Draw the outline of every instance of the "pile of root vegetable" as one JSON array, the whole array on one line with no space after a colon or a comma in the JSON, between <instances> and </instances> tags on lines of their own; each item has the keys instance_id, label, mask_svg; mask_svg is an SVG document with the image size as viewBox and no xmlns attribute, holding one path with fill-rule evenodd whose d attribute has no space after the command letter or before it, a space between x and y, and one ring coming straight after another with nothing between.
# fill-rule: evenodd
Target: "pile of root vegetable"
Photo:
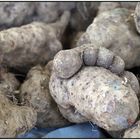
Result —
<instances>
[{"instance_id":1,"label":"pile of root vegetable","mask_svg":"<svg viewBox=\"0 0 140 140\"><path fill-rule=\"evenodd\" d=\"M89 121L103 129L112 137L117 138L140 138L140 84L139 86L140 78L140 3L134 2L0 2L0 138L13 138L25 133L35 127L43 128L52 127L62 127L74 123L80 123Z\"/></svg>"}]
</instances>

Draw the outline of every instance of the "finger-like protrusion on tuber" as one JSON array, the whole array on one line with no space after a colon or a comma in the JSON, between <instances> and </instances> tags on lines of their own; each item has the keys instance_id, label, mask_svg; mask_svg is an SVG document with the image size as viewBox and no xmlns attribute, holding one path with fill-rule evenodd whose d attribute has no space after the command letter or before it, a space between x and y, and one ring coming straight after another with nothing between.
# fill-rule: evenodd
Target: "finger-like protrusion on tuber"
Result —
<instances>
[{"instance_id":1,"label":"finger-like protrusion on tuber","mask_svg":"<svg viewBox=\"0 0 140 140\"><path fill-rule=\"evenodd\" d=\"M140 61L139 57L140 51L140 43L139 36L136 30L133 17L133 11L123 8L117 8L112 10L106 11L100 14L94 19L92 24L87 28L86 32L82 35L77 43L77 47L81 46L82 44L86 44L91 43L89 44L94 44L95 46L108 48L110 50L115 54L123 59L125 63L125 68L130 68L135 67L140 65Z\"/></svg>"},{"instance_id":2,"label":"finger-like protrusion on tuber","mask_svg":"<svg viewBox=\"0 0 140 140\"><path fill-rule=\"evenodd\" d=\"M107 49L102 47L103 48L99 48L98 56L97 61L97 66L101 66L105 68L108 68L112 63L114 56L113 52L111 52L111 51Z\"/></svg>"},{"instance_id":3,"label":"finger-like protrusion on tuber","mask_svg":"<svg viewBox=\"0 0 140 140\"><path fill-rule=\"evenodd\" d=\"M82 57L80 52L76 51L68 50L63 50L59 52L58 52L54 58L53 63L53 67L56 72L57 76L61 78L69 78L77 72L81 67L83 63Z\"/></svg>"},{"instance_id":4,"label":"finger-like protrusion on tuber","mask_svg":"<svg viewBox=\"0 0 140 140\"><path fill-rule=\"evenodd\" d=\"M83 53L83 60L85 65L90 66L94 66L97 60L99 49L98 48L88 47L90 48L86 48Z\"/></svg>"},{"instance_id":5,"label":"finger-like protrusion on tuber","mask_svg":"<svg viewBox=\"0 0 140 140\"><path fill-rule=\"evenodd\" d=\"M109 67L109 71L110 69L113 73L120 74L124 71L125 65L124 61L118 56L115 56L112 63Z\"/></svg>"}]
</instances>

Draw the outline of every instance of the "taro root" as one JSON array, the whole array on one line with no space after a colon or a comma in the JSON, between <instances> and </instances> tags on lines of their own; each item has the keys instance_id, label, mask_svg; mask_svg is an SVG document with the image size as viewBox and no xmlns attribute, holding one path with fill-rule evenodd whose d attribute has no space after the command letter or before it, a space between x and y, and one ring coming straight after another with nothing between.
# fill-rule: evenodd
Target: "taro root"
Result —
<instances>
[{"instance_id":1,"label":"taro root","mask_svg":"<svg viewBox=\"0 0 140 140\"><path fill-rule=\"evenodd\" d=\"M51 24L47 24L39 22L34 22L30 24L15 28L11 28L0 32L0 57L2 61L1 63L5 65L9 68L12 68L21 72L27 72L31 67L36 65L39 64L46 64L49 60L53 59L53 57L56 53L62 49L62 45L60 41L61 37L69 20L70 14L70 13L66 11L57 22Z\"/></svg>"},{"instance_id":2,"label":"taro root","mask_svg":"<svg viewBox=\"0 0 140 140\"><path fill-rule=\"evenodd\" d=\"M139 105L138 100L136 95L138 91L135 89L138 89L137 84L138 82L136 78L132 73L125 71L124 70L125 65L123 60L118 56L109 50L103 47L97 47L92 44L84 44L86 45L69 50L65 50L58 52L53 61L52 76L51 74L49 85L51 95L58 105L61 113L63 114L63 116L71 122L79 123L80 122L90 121L94 123L108 131L117 131L126 129L134 123L138 115L139 111ZM135 79L135 81L131 81L131 78Z\"/></svg>"},{"instance_id":3,"label":"taro root","mask_svg":"<svg viewBox=\"0 0 140 140\"><path fill-rule=\"evenodd\" d=\"M127 9L121 8L117 8L113 10L106 11L98 15L94 20L92 24L88 27L86 31L81 37L77 43L77 46L79 46L83 44L92 43L96 46L100 47L101 46L107 48L112 51L117 55L121 57L124 60L126 68L131 68L136 66L140 66L140 58L139 60L140 54L140 41L139 37L140 37L137 33L134 22L132 14L133 12Z\"/></svg>"},{"instance_id":4,"label":"taro root","mask_svg":"<svg viewBox=\"0 0 140 140\"><path fill-rule=\"evenodd\" d=\"M140 138L140 121L137 122L127 130L125 132L123 138Z\"/></svg>"},{"instance_id":5,"label":"taro root","mask_svg":"<svg viewBox=\"0 0 140 140\"><path fill-rule=\"evenodd\" d=\"M50 94L49 89L49 82L51 71L51 69L50 69L52 66L51 61L46 67L36 66L32 68L29 72L25 81L22 85L20 91L21 91L20 96L21 103L24 105L32 107L37 111L37 121L36 126L39 127L45 128L50 127L61 127L70 123L67 122L60 113L56 103L54 101Z\"/></svg>"},{"instance_id":6,"label":"taro root","mask_svg":"<svg viewBox=\"0 0 140 140\"><path fill-rule=\"evenodd\" d=\"M34 3L30 2L0 2L0 27L2 27L7 28L5 27L19 26L23 24L25 19L26 18L30 17L33 14L34 10Z\"/></svg>"}]
</instances>

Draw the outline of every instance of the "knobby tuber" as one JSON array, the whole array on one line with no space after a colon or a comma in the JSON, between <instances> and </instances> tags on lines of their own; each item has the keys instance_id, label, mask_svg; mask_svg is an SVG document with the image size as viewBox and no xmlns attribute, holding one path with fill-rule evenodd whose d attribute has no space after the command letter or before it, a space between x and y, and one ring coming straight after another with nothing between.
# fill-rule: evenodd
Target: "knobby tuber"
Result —
<instances>
[{"instance_id":1,"label":"knobby tuber","mask_svg":"<svg viewBox=\"0 0 140 140\"><path fill-rule=\"evenodd\" d=\"M20 95L21 103L24 105L32 107L37 111L37 121L36 126L39 127L45 127L43 128L52 127L61 127L65 125L69 124L68 121L65 120L60 113L56 103L55 103L50 94L49 89L49 82L51 71L51 62L44 68L40 66L39 65L32 68L29 72L27 76L27 80L22 84L20 91L21 91Z\"/></svg>"},{"instance_id":2,"label":"knobby tuber","mask_svg":"<svg viewBox=\"0 0 140 140\"><path fill-rule=\"evenodd\" d=\"M66 11L62 16L60 20L59 19L56 23L48 24L47 24L39 22L34 22L30 24L19 27L13 28L7 29L9 30L4 30L0 32L0 57L2 62L0 62L8 67L13 68L20 71L21 72L27 72L31 67L36 65L39 64L46 64L49 60L53 59L53 57L56 53L62 49L62 45L60 41L62 35L69 20L70 14L70 13Z\"/></svg>"},{"instance_id":3,"label":"knobby tuber","mask_svg":"<svg viewBox=\"0 0 140 140\"><path fill-rule=\"evenodd\" d=\"M24 106L19 106L17 105L18 101L16 98L17 90L20 84L12 73L7 72L6 70L1 68L0 75L0 138L11 138L15 137L20 134L22 134L28 131L34 127L36 123L37 116L36 111L35 111L31 108Z\"/></svg>"},{"instance_id":4,"label":"knobby tuber","mask_svg":"<svg viewBox=\"0 0 140 140\"><path fill-rule=\"evenodd\" d=\"M34 3L30 2L0 2L0 25L1 29L2 27L4 28L16 26L19 26L23 24L25 19L32 15L34 11Z\"/></svg>"},{"instance_id":5,"label":"knobby tuber","mask_svg":"<svg viewBox=\"0 0 140 140\"><path fill-rule=\"evenodd\" d=\"M84 44L86 45L69 50L65 50L58 52L53 61L52 75L51 76L49 85L51 94L54 99L58 105L61 112L65 118L72 122L78 123L80 122L91 121L101 127L109 131L117 131L125 129L132 125L135 121L138 115L139 111L139 105L137 95L139 91L139 87L138 82L136 78L132 73L124 71L125 66L124 62L120 57L115 55L114 53L107 49L102 47L96 47L91 44ZM135 79L132 81L130 80Z\"/></svg>"},{"instance_id":6,"label":"knobby tuber","mask_svg":"<svg viewBox=\"0 0 140 140\"><path fill-rule=\"evenodd\" d=\"M123 59L125 63L126 68L131 68L136 66L140 66L140 58L139 60L140 54L140 40L136 30L132 14L133 12L130 10L122 8L117 8L112 10L106 11L98 15L94 20L92 24L88 27L86 31L81 37L77 43L77 46L79 46L83 44L92 43L95 45L93 46L101 46L107 48L112 51Z\"/></svg>"}]
</instances>

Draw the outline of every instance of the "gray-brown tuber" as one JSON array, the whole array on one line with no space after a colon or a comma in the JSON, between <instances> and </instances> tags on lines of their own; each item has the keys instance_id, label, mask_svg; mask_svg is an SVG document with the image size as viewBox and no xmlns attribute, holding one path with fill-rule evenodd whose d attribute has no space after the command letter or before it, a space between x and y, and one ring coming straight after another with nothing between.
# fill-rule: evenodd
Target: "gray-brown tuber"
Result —
<instances>
[{"instance_id":1,"label":"gray-brown tuber","mask_svg":"<svg viewBox=\"0 0 140 140\"><path fill-rule=\"evenodd\" d=\"M123 60L107 49L102 47L98 48L92 44L84 44L86 45L69 50L65 50L58 52L53 61L53 68L51 77L49 85L51 94L54 99L58 105L60 110L64 117L68 119L69 121L77 123L81 122L90 121L105 129L109 131L117 131L125 129L132 125L135 121L138 115L139 111L139 105L137 95L139 92L139 87L138 82L135 76L131 73L124 70L125 65Z\"/></svg>"},{"instance_id":2,"label":"gray-brown tuber","mask_svg":"<svg viewBox=\"0 0 140 140\"><path fill-rule=\"evenodd\" d=\"M11 28L7 30L4 30L0 32L0 57L2 62L0 63L5 65L8 67L13 68L21 72L27 72L31 67L36 65L39 64L45 64L54 57L55 54L62 49L62 45L60 41L62 35L69 20L70 14L67 10L57 22L51 24L47 24L39 22L34 22L30 24L19 27Z\"/></svg>"}]
</instances>

